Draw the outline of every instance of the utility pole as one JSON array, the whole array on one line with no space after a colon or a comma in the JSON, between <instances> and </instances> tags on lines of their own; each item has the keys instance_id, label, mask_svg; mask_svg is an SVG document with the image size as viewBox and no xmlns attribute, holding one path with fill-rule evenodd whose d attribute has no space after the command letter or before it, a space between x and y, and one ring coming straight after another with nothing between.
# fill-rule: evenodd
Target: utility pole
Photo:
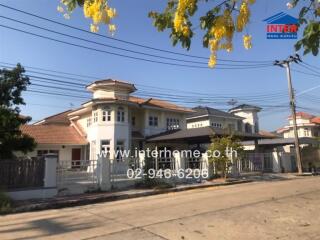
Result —
<instances>
[{"instance_id":1,"label":"utility pole","mask_svg":"<svg viewBox=\"0 0 320 240\"><path fill-rule=\"evenodd\" d=\"M295 142L296 162L299 174L302 174L302 165L300 148L297 128L296 117L296 109L295 98L293 89L292 85L291 72L290 67L290 63L294 62L297 63L302 62L299 55L297 53L295 56L291 56L287 59L282 61L275 61L274 65L275 65L286 68L288 84L290 102L290 106L291 110L293 123L294 137Z\"/></svg>"}]
</instances>

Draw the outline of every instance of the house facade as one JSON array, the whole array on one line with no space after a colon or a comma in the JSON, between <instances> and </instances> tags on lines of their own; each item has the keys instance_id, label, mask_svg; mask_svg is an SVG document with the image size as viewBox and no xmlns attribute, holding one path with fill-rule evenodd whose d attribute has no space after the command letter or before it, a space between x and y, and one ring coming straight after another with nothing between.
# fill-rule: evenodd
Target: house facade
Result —
<instances>
[{"instance_id":1,"label":"house facade","mask_svg":"<svg viewBox=\"0 0 320 240\"><path fill-rule=\"evenodd\" d=\"M225 112L220 110L208 107L199 106L192 109L195 112L188 116L186 120L188 129L206 127L211 127L214 129L224 129L230 132L234 132L247 133L249 134L254 133L259 133L259 123L258 112L261 111L261 108L251 105L243 104L229 110L229 112Z\"/></svg>"},{"instance_id":2,"label":"house facade","mask_svg":"<svg viewBox=\"0 0 320 240\"><path fill-rule=\"evenodd\" d=\"M299 137L312 137L312 138L316 137L320 137L320 117L317 117L305 112L298 112L296 115L297 128ZM293 121L292 116L288 116L288 125L285 126L277 131L277 133L281 134L284 138L294 138Z\"/></svg>"},{"instance_id":3,"label":"house facade","mask_svg":"<svg viewBox=\"0 0 320 240\"><path fill-rule=\"evenodd\" d=\"M86 89L92 93L92 99L82 104L80 108L68 111L46 118L31 125L27 125L22 127L23 132L35 138L38 145L35 151L29 154L31 157L40 156L46 153L54 153L58 154L60 160L70 160L70 164L76 161L85 159L96 160L98 154L102 151L108 152L110 158L115 159L114 154L116 150L143 149L145 144L145 139L149 136L161 133L170 130L181 129L186 128L186 116L194 111L190 109L186 108L161 100L152 98L146 99L136 97L131 95L137 90L133 84L121 81L110 79L92 82Z\"/></svg>"}]
</instances>

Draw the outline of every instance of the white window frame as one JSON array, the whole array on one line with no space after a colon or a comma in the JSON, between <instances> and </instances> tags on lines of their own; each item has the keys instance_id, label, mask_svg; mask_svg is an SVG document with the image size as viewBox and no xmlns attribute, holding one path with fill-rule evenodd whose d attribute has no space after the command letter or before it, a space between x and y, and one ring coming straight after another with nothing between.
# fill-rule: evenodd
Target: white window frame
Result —
<instances>
[{"instance_id":1,"label":"white window frame","mask_svg":"<svg viewBox=\"0 0 320 240\"><path fill-rule=\"evenodd\" d=\"M94 111L93 114L93 123L97 123L98 122L98 118L99 116L98 111Z\"/></svg>"},{"instance_id":2,"label":"white window frame","mask_svg":"<svg viewBox=\"0 0 320 240\"><path fill-rule=\"evenodd\" d=\"M117 122L125 122L125 109L122 107L118 107L117 112Z\"/></svg>"},{"instance_id":3,"label":"white window frame","mask_svg":"<svg viewBox=\"0 0 320 240\"><path fill-rule=\"evenodd\" d=\"M149 116L149 126L154 127L158 127L159 123L159 119L158 116Z\"/></svg>"},{"instance_id":4,"label":"white window frame","mask_svg":"<svg viewBox=\"0 0 320 240\"><path fill-rule=\"evenodd\" d=\"M92 124L92 117L88 117L87 120L87 127L90 127Z\"/></svg>"},{"instance_id":5,"label":"white window frame","mask_svg":"<svg viewBox=\"0 0 320 240\"><path fill-rule=\"evenodd\" d=\"M105 121L110 122L111 120L111 109L108 107L107 107L103 109L102 112L102 122L107 122Z\"/></svg>"},{"instance_id":6,"label":"white window frame","mask_svg":"<svg viewBox=\"0 0 320 240\"><path fill-rule=\"evenodd\" d=\"M116 141L116 153L115 157L117 161L123 161L123 156L120 155L122 154L116 154L119 152L117 151L122 151L123 154L123 152L125 149L125 140L120 139ZM121 143L121 144L118 143L122 142Z\"/></svg>"}]
</instances>

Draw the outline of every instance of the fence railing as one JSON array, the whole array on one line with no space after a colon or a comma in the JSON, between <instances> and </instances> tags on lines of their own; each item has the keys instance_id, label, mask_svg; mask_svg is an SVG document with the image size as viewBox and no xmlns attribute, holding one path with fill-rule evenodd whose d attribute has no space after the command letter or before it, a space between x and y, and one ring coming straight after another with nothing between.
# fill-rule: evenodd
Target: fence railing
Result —
<instances>
[{"instance_id":1,"label":"fence railing","mask_svg":"<svg viewBox=\"0 0 320 240\"><path fill-rule=\"evenodd\" d=\"M12 189L27 188L42 187L44 184L44 173L45 163L44 158L36 158L32 159L28 159L8 160L0 160L0 187L3 187L9 190Z\"/></svg>"}]
</instances>

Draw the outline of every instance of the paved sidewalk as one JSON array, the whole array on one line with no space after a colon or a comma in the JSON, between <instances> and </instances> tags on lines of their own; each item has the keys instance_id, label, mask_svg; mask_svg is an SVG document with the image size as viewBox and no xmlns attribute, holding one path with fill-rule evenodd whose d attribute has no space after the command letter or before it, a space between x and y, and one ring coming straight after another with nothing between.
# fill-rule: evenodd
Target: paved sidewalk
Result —
<instances>
[{"instance_id":1,"label":"paved sidewalk","mask_svg":"<svg viewBox=\"0 0 320 240\"><path fill-rule=\"evenodd\" d=\"M320 239L320 183L320 177L309 177L305 178L299 178L289 181L260 181L244 184L197 189L192 190L111 202L102 203L56 210L49 210L0 216L0 240L23 240L27 239L38 240L87 240L91 239L102 240L170 240L257 240L271 240L275 239L286 240L316 240Z\"/></svg>"},{"instance_id":2,"label":"paved sidewalk","mask_svg":"<svg viewBox=\"0 0 320 240\"><path fill-rule=\"evenodd\" d=\"M259 173L252 173L241 176L237 179L230 179L226 183L223 179L219 179L211 181L205 181L201 183L178 185L176 187L163 189L134 189L118 191L90 193L78 195L61 196L49 199L39 199L24 201L17 201L15 204L15 209L12 211L16 213L23 212L50 209L56 209L60 208L84 205L96 203L107 202L140 197L176 192L185 191L195 189L206 188L246 183L254 181L273 181L290 180L304 177L299 177L294 174L281 174L267 173L263 174Z\"/></svg>"},{"instance_id":3,"label":"paved sidewalk","mask_svg":"<svg viewBox=\"0 0 320 240\"><path fill-rule=\"evenodd\" d=\"M188 190L229 185L240 184L251 182L251 180L247 179L240 179L236 180L233 180L226 182L220 180L212 181L206 181L202 183L187 184L183 185L178 185L172 188L158 189L134 189L118 191L109 192L105 192L89 193L77 195L61 196L49 199L38 199L22 201L17 201L15 204L15 208L13 211L16 213L30 211L42 210L49 209L55 209L67 207L77 206L91 204L96 203L113 201L134 198L155 195L173 192L187 191Z\"/></svg>"}]
</instances>

